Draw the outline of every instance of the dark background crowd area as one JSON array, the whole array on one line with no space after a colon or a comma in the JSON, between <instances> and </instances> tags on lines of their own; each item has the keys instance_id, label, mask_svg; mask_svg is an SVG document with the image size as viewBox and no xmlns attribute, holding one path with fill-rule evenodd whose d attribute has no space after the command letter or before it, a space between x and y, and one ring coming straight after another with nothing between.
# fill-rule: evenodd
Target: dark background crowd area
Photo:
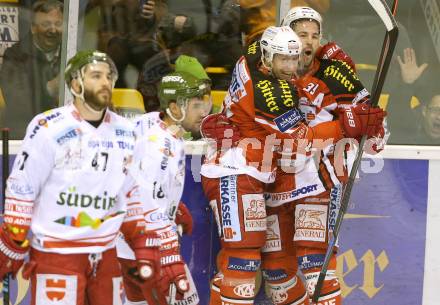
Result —
<instances>
[{"instance_id":1,"label":"dark background crowd area","mask_svg":"<svg viewBox=\"0 0 440 305\"><path fill-rule=\"evenodd\" d=\"M227 90L231 75L231 70L246 44L256 38L267 26L275 24L276 12L276 1L264 0L156 0L152 2L135 0L79 0L78 49L98 49L109 54L115 62L120 75L116 88L134 88L142 93L146 111L158 110L157 85L163 75L171 71L175 60L181 53L196 57L207 70L212 80L212 90ZM381 106L386 107L388 114L389 144L440 145L440 91L437 86L436 76L440 73L440 0L400 0L396 17L400 27L400 36L381 100ZM291 6L302 5L311 6L323 15L323 42L336 41L356 62L359 75L365 86L370 90L384 35L385 28L366 0L291 0ZM44 68L33 69L22 66L27 76L33 76L32 86L21 82L17 68L12 72L5 70L6 56L1 67L0 84L5 104L2 109L2 125L19 124L26 126L29 117L59 103L56 92L52 92L50 80L58 80L59 66L59 49L51 51L54 57L46 55L42 58L53 58L49 63L42 63ZM32 31L33 17L32 7L36 1L22 0L19 4L19 43L35 46L35 35ZM42 62L37 59L42 49L37 47L34 54L26 54L26 64L30 67ZM47 71L43 77L35 71ZM22 115L25 108L30 110L26 116ZM21 128L17 138L25 131ZM11 5L0 2L0 6ZM20 79L14 83L14 77ZM390 6L393 1L387 0Z\"/></svg>"}]
</instances>

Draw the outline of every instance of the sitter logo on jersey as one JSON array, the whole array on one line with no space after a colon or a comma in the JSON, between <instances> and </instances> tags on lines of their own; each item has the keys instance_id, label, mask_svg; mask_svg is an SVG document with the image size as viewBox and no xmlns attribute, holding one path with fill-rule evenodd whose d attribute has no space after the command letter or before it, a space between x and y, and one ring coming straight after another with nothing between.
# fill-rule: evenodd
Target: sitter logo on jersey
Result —
<instances>
[{"instance_id":1,"label":"sitter logo on jersey","mask_svg":"<svg viewBox=\"0 0 440 305\"><path fill-rule=\"evenodd\" d=\"M244 213L244 221L245 231L266 231L266 214L264 197L260 194L247 194L242 196L243 207Z\"/></svg>"},{"instance_id":2,"label":"sitter logo on jersey","mask_svg":"<svg viewBox=\"0 0 440 305\"><path fill-rule=\"evenodd\" d=\"M266 241L264 247L262 248L262 252L269 252L280 251L282 250L281 245L280 232L278 216L276 215L269 215L267 218L267 222Z\"/></svg>"},{"instance_id":3,"label":"sitter logo on jersey","mask_svg":"<svg viewBox=\"0 0 440 305\"><path fill-rule=\"evenodd\" d=\"M241 235L239 217L238 207L237 188L237 177L235 176L220 177L220 191L221 209L223 237L225 241L241 241Z\"/></svg>"},{"instance_id":4,"label":"sitter logo on jersey","mask_svg":"<svg viewBox=\"0 0 440 305\"><path fill-rule=\"evenodd\" d=\"M248 47L247 54L250 55L255 55L259 47L258 45L258 41L255 41L255 42L249 45Z\"/></svg>"},{"instance_id":5,"label":"sitter logo on jersey","mask_svg":"<svg viewBox=\"0 0 440 305\"><path fill-rule=\"evenodd\" d=\"M327 216L327 206L322 205L316 205L298 204L295 210L295 232L294 241L303 240L323 242L325 241L326 224Z\"/></svg>"},{"instance_id":6,"label":"sitter logo on jersey","mask_svg":"<svg viewBox=\"0 0 440 305\"><path fill-rule=\"evenodd\" d=\"M356 79L355 75L353 73L349 72L348 73L346 69L342 69L346 71L340 71L340 66L330 65L325 68L324 72L324 76L333 78L341 84L350 92L354 90L355 86L350 79ZM338 65L347 66L348 66L345 62L339 61L338 60Z\"/></svg>"},{"instance_id":7,"label":"sitter logo on jersey","mask_svg":"<svg viewBox=\"0 0 440 305\"><path fill-rule=\"evenodd\" d=\"M303 114L297 109L292 109L287 112L277 117L273 120L281 132L284 132L289 129L297 126L304 118Z\"/></svg>"},{"instance_id":8,"label":"sitter logo on jersey","mask_svg":"<svg viewBox=\"0 0 440 305\"><path fill-rule=\"evenodd\" d=\"M104 191L102 195L97 195L81 194L76 191L76 187L71 187L65 192L61 192L56 202L59 205L63 205L75 207L88 208L93 208L97 210L109 210L114 207L116 200L116 196L108 196L107 191Z\"/></svg>"},{"instance_id":9,"label":"sitter logo on jersey","mask_svg":"<svg viewBox=\"0 0 440 305\"><path fill-rule=\"evenodd\" d=\"M260 260L245 259L234 257L229 257L228 265L227 269L232 270L242 271L249 272L255 272L260 268L261 262Z\"/></svg>"}]
</instances>

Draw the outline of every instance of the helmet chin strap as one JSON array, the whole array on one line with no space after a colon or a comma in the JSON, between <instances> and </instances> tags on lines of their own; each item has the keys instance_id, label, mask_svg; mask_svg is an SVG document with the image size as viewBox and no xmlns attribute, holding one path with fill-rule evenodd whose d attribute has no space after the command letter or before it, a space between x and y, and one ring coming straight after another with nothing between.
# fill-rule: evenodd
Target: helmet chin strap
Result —
<instances>
[{"instance_id":1,"label":"helmet chin strap","mask_svg":"<svg viewBox=\"0 0 440 305\"><path fill-rule=\"evenodd\" d=\"M173 134L177 136L182 137L187 140L193 139L192 138L191 133L185 130L181 123L185 118L186 116L186 105L181 105L180 108L182 115L181 119L176 119L171 112L169 108L165 110L167 114L175 123L175 124L168 126L168 130Z\"/></svg>"}]
</instances>

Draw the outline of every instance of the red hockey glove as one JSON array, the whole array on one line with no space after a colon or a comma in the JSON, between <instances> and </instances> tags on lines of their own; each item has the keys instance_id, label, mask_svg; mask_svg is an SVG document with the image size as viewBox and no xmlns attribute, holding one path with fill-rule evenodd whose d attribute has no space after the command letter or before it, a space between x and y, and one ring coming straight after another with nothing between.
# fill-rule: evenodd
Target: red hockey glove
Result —
<instances>
[{"instance_id":1,"label":"red hockey glove","mask_svg":"<svg viewBox=\"0 0 440 305\"><path fill-rule=\"evenodd\" d=\"M316 54L316 58L321 59L333 59L343 61L349 65L354 71L356 71L355 64L349 55L348 55L334 42L328 42L328 43L324 45L318 49Z\"/></svg>"},{"instance_id":2,"label":"red hockey glove","mask_svg":"<svg viewBox=\"0 0 440 305\"><path fill-rule=\"evenodd\" d=\"M159 283L158 283L160 291L165 295L169 295L170 291L170 286L174 285L176 289L176 300L180 300L183 299L184 293L189 290L189 284L184 267L184 263L180 254L179 253L178 248L174 248L170 250L165 250L161 251L161 271Z\"/></svg>"},{"instance_id":3,"label":"red hockey glove","mask_svg":"<svg viewBox=\"0 0 440 305\"><path fill-rule=\"evenodd\" d=\"M134 275L140 279L142 283L149 287L150 287L154 284L156 279L158 279L160 270L160 253L159 249L161 242L160 238L156 232L152 231L149 231L143 234L140 234L132 240L130 245L134 251L137 263L137 271Z\"/></svg>"},{"instance_id":4,"label":"red hockey glove","mask_svg":"<svg viewBox=\"0 0 440 305\"><path fill-rule=\"evenodd\" d=\"M191 213L185 204L181 201L180 201L176 215L175 221L177 225L181 225L183 229L183 234L187 234L190 235L192 234L193 226L193 219Z\"/></svg>"},{"instance_id":5,"label":"red hockey glove","mask_svg":"<svg viewBox=\"0 0 440 305\"><path fill-rule=\"evenodd\" d=\"M354 106L341 109L340 110L339 120L344 131L346 137L353 138L358 138L365 135L368 137L372 137L377 135L383 127L383 121L387 113L379 107L372 107L367 104L359 104Z\"/></svg>"},{"instance_id":6,"label":"red hockey glove","mask_svg":"<svg viewBox=\"0 0 440 305\"><path fill-rule=\"evenodd\" d=\"M19 245L13 240L11 238L5 226L0 227L0 278L3 278L7 274L11 272L14 278L22 265L23 265L25 257L29 249L28 241L26 239L23 243L23 245Z\"/></svg>"},{"instance_id":7,"label":"red hockey glove","mask_svg":"<svg viewBox=\"0 0 440 305\"><path fill-rule=\"evenodd\" d=\"M201 123L201 133L202 137L214 140L217 144L217 148L220 149L224 146L228 146L222 148L228 148L236 146L240 138L240 133L238 127L233 124L225 115L221 113L217 113L206 116ZM225 145L222 145L224 141ZM230 144L225 144L229 142Z\"/></svg>"},{"instance_id":8,"label":"red hockey glove","mask_svg":"<svg viewBox=\"0 0 440 305\"><path fill-rule=\"evenodd\" d=\"M385 130L383 126L381 127L376 135L372 137L367 139L366 152L373 155L378 153L382 151L383 150L386 143L385 134Z\"/></svg>"}]
</instances>

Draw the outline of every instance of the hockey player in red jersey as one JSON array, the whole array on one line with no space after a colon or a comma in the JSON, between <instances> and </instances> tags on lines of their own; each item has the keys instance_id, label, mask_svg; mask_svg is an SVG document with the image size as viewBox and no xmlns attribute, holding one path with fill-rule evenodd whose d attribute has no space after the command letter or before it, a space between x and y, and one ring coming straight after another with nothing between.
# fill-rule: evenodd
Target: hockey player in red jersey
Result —
<instances>
[{"instance_id":1,"label":"hockey player in red jersey","mask_svg":"<svg viewBox=\"0 0 440 305\"><path fill-rule=\"evenodd\" d=\"M109 110L112 89L117 78L117 71L112 61L106 54L96 51L81 51L69 60L65 74L67 84L74 97L73 101L65 106L39 114L31 121L7 182L4 222L0 229L0 278L7 273L16 274L30 249L30 258L23 271L24 276L31 279L31 305L65 304L74 305L98 305L121 304L122 282L121 273L116 255L115 238L121 231L135 252L138 272L144 276L144 285L150 286L153 278L157 278L159 269L159 236L145 230L142 207L138 202L127 207L126 198L129 191L124 186L134 147L134 132L130 122ZM30 230L32 234L30 245L26 238Z\"/></svg>"},{"instance_id":2,"label":"hockey player in red jersey","mask_svg":"<svg viewBox=\"0 0 440 305\"><path fill-rule=\"evenodd\" d=\"M224 102L223 113L206 119L201 126L204 137L217 139L225 137L217 133L225 131L217 118L227 116L239 130L240 140L229 144L229 148L222 145L211 147L215 150L208 151L206 161L202 168L202 184L216 216L222 243L222 249L218 258L219 271L212 281L211 292L211 304L252 304L255 296L255 277L263 256L262 268L268 283L270 296L276 304L309 304L307 294L300 280L296 275L297 267L293 242L293 218L287 209L275 210L266 217L266 206L264 194L266 184L274 182L277 159L273 155L274 150L284 152L292 156L300 140L306 143L316 139L340 139L347 130L346 118L341 119L342 125L337 121L332 121L312 127L306 125L297 107L298 103L297 91L290 81L295 76L301 51L301 44L296 34L289 27L269 27L263 34L259 46L257 41L248 47L246 55L239 59L233 72L233 78ZM353 131L358 136L367 133L368 125L364 119ZM316 185L305 188L303 193L318 194L325 189ZM292 144L288 147L277 140L286 140ZM316 168L310 175L318 176ZM270 244L265 238L272 239ZM358 119L358 113L352 114Z\"/></svg>"},{"instance_id":3,"label":"hockey player in red jersey","mask_svg":"<svg viewBox=\"0 0 440 305\"><path fill-rule=\"evenodd\" d=\"M333 41L321 47L320 43L322 31L322 19L319 13L308 7L295 7L290 10L282 21L282 25L289 26L299 35L304 47L300 71L301 77L295 80L301 97L299 107L305 116L307 123L311 126L336 120L362 109L371 109L368 105L370 96L368 90L364 88L355 73L355 65L349 56L338 46ZM319 178L309 182L311 186L316 184L324 186L325 190L318 195L306 196L302 198L287 197L283 200L270 200L282 197L281 195L295 192L299 189L295 184L301 176L301 171L295 173L295 179L281 171L277 177L276 182L268 187L267 204L277 204L293 202L292 206L295 219L295 231L294 240L299 267L306 279L309 296L313 295L315 286L327 247L327 243L336 219L342 194L342 185L346 180L348 175L345 144L346 140L336 145L332 144L314 145L318 150L318 168ZM336 254L331 259L327 274L318 304L323 304L327 302L333 304L341 304L340 288L336 273ZM384 130L382 126L372 135L375 139L384 137ZM377 146L372 141L368 141L368 152L377 151ZM344 134L348 138L354 137L349 131Z\"/></svg>"},{"instance_id":4,"label":"hockey player in red jersey","mask_svg":"<svg viewBox=\"0 0 440 305\"><path fill-rule=\"evenodd\" d=\"M188 108L198 112L202 117L207 115L211 108L210 89L206 82L186 72L180 71L171 73L163 77L159 86L159 94L162 112L152 112L141 116L136 124L135 132L138 139L133 162L136 169L136 176L137 194L133 201L139 201L147 205L145 217L148 229L154 230L160 235L162 242L160 250L162 268L157 288L167 299L167 304L177 305L179 304L196 305L200 302L197 291L188 268L180 254L180 246L176 229L176 221L187 219L181 223L186 225L183 229L187 231L191 231L191 221L187 221L190 214L184 204L180 202L183 191L185 176L184 130L182 124L185 120ZM124 284L127 294L127 304L145 305L144 288L131 276L129 271L136 266L133 255L130 250L118 244L118 255L121 259L122 268L124 272ZM154 203L154 209L147 208ZM175 218L179 213L179 219Z\"/></svg>"}]
</instances>

